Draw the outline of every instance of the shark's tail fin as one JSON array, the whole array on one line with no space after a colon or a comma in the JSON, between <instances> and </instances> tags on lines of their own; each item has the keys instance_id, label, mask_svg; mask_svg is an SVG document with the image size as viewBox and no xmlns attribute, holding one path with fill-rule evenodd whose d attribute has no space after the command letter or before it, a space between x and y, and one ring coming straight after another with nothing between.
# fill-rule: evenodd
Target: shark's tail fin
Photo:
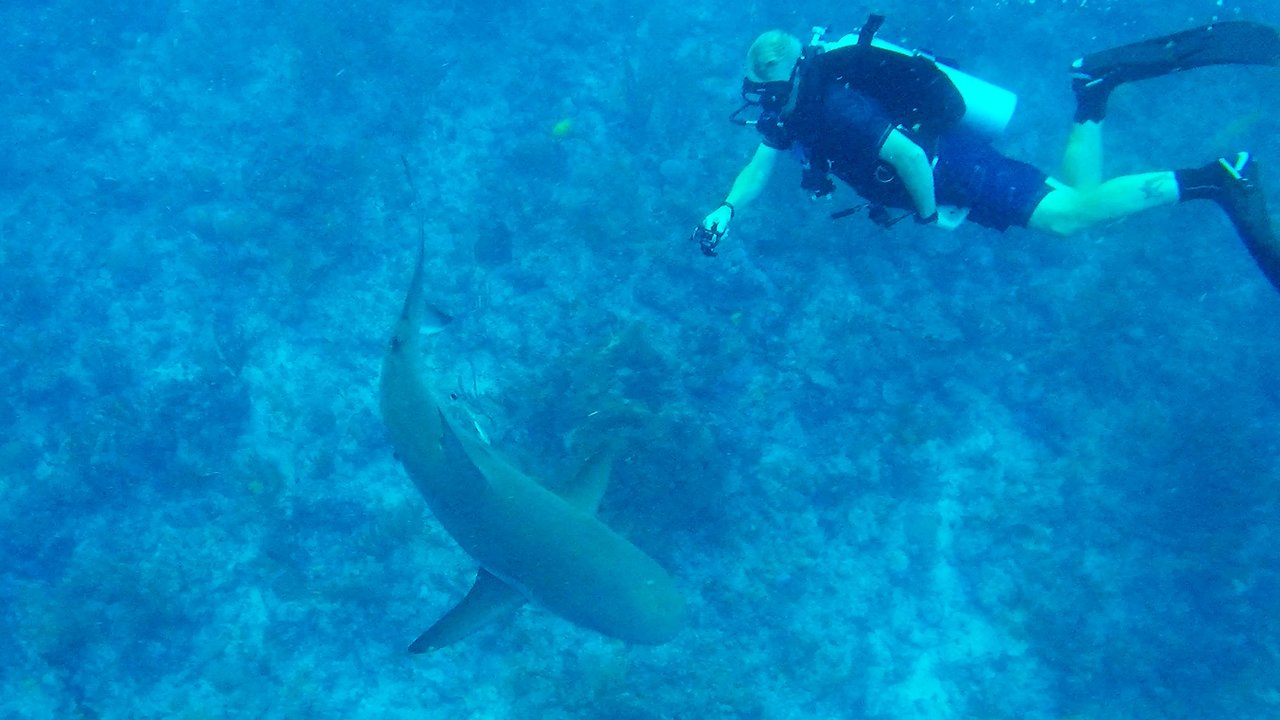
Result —
<instances>
[{"instance_id":1,"label":"shark's tail fin","mask_svg":"<svg viewBox=\"0 0 1280 720\"><path fill-rule=\"evenodd\" d=\"M453 320L451 316L425 301L424 294L427 239L424 220L421 215L421 201L412 169L406 156L401 155L402 164L413 199L412 207L417 215L419 234L419 246L413 274L402 312L401 319L414 326L420 332L430 335L439 332Z\"/></svg>"}]
</instances>

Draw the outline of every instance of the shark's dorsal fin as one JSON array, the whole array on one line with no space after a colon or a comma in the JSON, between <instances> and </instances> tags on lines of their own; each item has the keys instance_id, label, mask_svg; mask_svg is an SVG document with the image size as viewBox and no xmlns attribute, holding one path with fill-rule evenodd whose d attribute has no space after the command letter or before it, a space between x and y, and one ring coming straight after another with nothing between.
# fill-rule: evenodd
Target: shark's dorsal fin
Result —
<instances>
[{"instance_id":1,"label":"shark's dorsal fin","mask_svg":"<svg viewBox=\"0 0 1280 720\"><path fill-rule=\"evenodd\" d=\"M410 653L423 653L442 648L465 638L488 624L504 619L524 604L525 598L515 589L487 571L480 569L472 587L463 599L417 638L408 648Z\"/></svg>"},{"instance_id":2,"label":"shark's dorsal fin","mask_svg":"<svg viewBox=\"0 0 1280 720\"><path fill-rule=\"evenodd\" d=\"M555 492L571 505L588 514L595 514L608 485L614 455L607 451L599 451L588 458L572 481Z\"/></svg>"},{"instance_id":3,"label":"shark's dorsal fin","mask_svg":"<svg viewBox=\"0 0 1280 720\"><path fill-rule=\"evenodd\" d=\"M450 421L441 413L442 421L445 427L444 449L446 457L453 463L470 461L486 479L491 488L519 477L523 481L538 482L526 476L486 442L466 432L457 432ZM559 496L576 509L590 515L594 515L607 488L614 453L603 449L589 457L572 481L561 486L546 488Z\"/></svg>"}]
</instances>

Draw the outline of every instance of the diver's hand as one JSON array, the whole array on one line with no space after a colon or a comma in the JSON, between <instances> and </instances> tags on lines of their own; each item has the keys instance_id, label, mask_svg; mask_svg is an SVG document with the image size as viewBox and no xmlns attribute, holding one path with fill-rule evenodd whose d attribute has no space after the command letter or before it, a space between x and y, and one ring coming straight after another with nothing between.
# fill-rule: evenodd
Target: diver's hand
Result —
<instances>
[{"instance_id":1,"label":"diver's hand","mask_svg":"<svg viewBox=\"0 0 1280 720\"><path fill-rule=\"evenodd\" d=\"M719 234L727 232L729 224L734 216L734 210L733 206L727 203L723 203L705 217L702 223L702 227L707 230Z\"/></svg>"}]
</instances>

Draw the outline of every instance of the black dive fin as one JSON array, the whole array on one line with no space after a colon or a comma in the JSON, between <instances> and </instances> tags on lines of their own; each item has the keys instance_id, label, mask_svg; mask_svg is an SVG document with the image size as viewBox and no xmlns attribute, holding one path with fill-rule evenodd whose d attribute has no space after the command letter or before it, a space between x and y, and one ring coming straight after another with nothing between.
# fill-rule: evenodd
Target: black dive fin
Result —
<instances>
[{"instance_id":1,"label":"black dive fin","mask_svg":"<svg viewBox=\"0 0 1280 720\"><path fill-rule=\"evenodd\" d=\"M1209 25L1169 35L1153 38L1087 55L1075 62L1072 73L1086 84L1101 82L1116 84L1150 78L1194 68L1212 65L1280 65L1280 35L1274 27L1247 21L1229 21Z\"/></svg>"},{"instance_id":2,"label":"black dive fin","mask_svg":"<svg viewBox=\"0 0 1280 720\"><path fill-rule=\"evenodd\" d=\"M1226 212L1241 239L1261 270L1276 289L1280 291L1280 240L1276 235L1261 185L1261 180L1257 164L1245 153L1240 153L1233 164L1225 159L1219 161L1222 167L1236 178L1218 201Z\"/></svg>"},{"instance_id":3,"label":"black dive fin","mask_svg":"<svg viewBox=\"0 0 1280 720\"><path fill-rule=\"evenodd\" d=\"M525 599L519 592L485 570L481 569L471 589L462 600L415 640L408 648L410 653L424 653L442 648L465 638L488 624L504 619L524 604Z\"/></svg>"}]
</instances>

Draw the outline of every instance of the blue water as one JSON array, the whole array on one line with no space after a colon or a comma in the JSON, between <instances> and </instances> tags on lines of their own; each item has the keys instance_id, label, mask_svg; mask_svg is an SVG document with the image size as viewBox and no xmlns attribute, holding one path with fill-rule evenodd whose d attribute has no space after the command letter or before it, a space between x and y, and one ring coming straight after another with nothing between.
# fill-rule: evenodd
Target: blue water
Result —
<instances>
[{"instance_id":1,"label":"blue water","mask_svg":"<svg viewBox=\"0 0 1280 720\"><path fill-rule=\"evenodd\" d=\"M7 3L0 7L0 378L0 718L670 718L1083 719L1280 717L1280 303L1218 211L1205 202L1161 209L1066 240L966 227L949 234L904 223L886 232L858 216L834 223L800 193L791 167L738 220L718 259L700 256L687 233L719 200L757 140L729 123L746 46L761 29L858 26L866 8L841 3L309 3L272 3ZM582 448L607 434L624 446L601 515L670 569L690 602L690 627L665 647L632 647L575 627L537 607L434 656L409 656L404 648L468 587L474 567L436 523L390 453L375 403L380 357L408 279L419 217L430 235L429 295L460 319L433 345L432 382L528 472L552 479L573 473ZM1019 92L1022 104L1000 147L1054 170L1073 106L1065 66L1082 52L1215 20L1242 17L1280 25L1280 5L1239 0L1127 3L994 0L973 6L887 2L886 38L959 58L970 71ZM1280 70L1212 68L1122 88L1110 104L1107 169L1114 173L1196 165L1243 148L1280 168ZM400 167L403 154L418 173L418 210Z\"/></svg>"}]
</instances>

